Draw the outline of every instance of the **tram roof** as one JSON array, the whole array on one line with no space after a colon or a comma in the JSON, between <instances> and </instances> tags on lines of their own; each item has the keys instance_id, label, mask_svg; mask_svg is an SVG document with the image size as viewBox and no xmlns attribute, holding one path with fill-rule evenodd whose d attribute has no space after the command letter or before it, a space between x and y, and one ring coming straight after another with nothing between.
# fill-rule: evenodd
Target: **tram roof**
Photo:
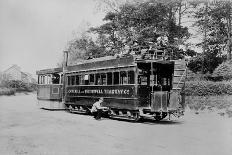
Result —
<instances>
[{"instance_id":1,"label":"tram roof","mask_svg":"<svg viewBox=\"0 0 232 155\"><path fill-rule=\"evenodd\" d=\"M143 60L145 59L139 60L134 60L136 59L132 56L134 55L128 55L126 56L121 57L117 56L108 56L97 58L87 60L81 61L83 62L78 62L74 64L71 64L67 66L67 71L69 72L76 71L95 70L105 68L114 68L121 67L132 66L136 64L134 63L147 63L154 62L164 64L172 63L172 61L155 60ZM62 67L58 68L55 68L40 70L36 72L37 76L39 74L48 74L59 73L63 71Z\"/></svg>"},{"instance_id":2,"label":"tram roof","mask_svg":"<svg viewBox=\"0 0 232 155\"><path fill-rule=\"evenodd\" d=\"M67 71L80 71L92 69L108 68L112 67L114 68L126 66L135 65L134 62L134 57L131 55L127 56L121 57L112 56L109 56L97 58L92 59L88 60L85 60L85 61L75 65L71 65L67 67Z\"/></svg>"},{"instance_id":3,"label":"tram roof","mask_svg":"<svg viewBox=\"0 0 232 155\"><path fill-rule=\"evenodd\" d=\"M58 68L55 68L45 69L37 71L36 72L37 75L42 74L50 74L59 73L63 71L62 67Z\"/></svg>"}]
</instances>

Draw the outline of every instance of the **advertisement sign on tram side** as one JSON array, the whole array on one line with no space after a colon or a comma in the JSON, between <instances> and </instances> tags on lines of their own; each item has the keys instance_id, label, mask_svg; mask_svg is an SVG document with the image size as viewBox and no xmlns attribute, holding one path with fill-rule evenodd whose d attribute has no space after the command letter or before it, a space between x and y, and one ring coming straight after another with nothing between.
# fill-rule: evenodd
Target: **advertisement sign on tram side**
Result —
<instances>
[{"instance_id":1,"label":"advertisement sign on tram side","mask_svg":"<svg viewBox=\"0 0 232 155\"><path fill-rule=\"evenodd\" d=\"M127 98L134 97L135 91L135 90L134 86L71 86L66 88L66 92L68 97L79 96L87 96L104 97L120 97Z\"/></svg>"}]
</instances>

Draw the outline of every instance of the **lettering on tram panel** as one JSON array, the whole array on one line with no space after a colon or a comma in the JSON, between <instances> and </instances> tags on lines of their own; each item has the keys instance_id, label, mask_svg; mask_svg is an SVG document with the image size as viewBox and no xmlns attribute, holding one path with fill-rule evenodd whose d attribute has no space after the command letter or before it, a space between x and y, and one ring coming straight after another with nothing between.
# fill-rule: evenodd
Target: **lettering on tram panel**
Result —
<instances>
[{"instance_id":1,"label":"lettering on tram panel","mask_svg":"<svg viewBox=\"0 0 232 155\"><path fill-rule=\"evenodd\" d=\"M116 88L110 87L112 88L106 87L101 88L97 87L86 87L82 86L84 87L71 87L67 88L67 95L70 96L95 96L115 97L119 96L120 97L133 97L134 95L134 88L132 87L128 87Z\"/></svg>"}]
</instances>

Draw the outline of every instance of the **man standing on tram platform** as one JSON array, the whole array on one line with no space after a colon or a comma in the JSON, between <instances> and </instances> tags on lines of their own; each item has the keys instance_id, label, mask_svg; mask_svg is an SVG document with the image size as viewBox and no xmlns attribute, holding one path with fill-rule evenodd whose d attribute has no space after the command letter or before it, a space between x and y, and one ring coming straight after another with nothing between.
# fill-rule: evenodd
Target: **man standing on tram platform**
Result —
<instances>
[{"instance_id":1,"label":"man standing on tram platform","mask_svg":"<svg viewBox=\"0 0 232 155\"><path fill-rule=\"evenodd\" d=\"M95 119L97 120L101 119L102 115L106 109L107 110L109 109L107 107L103 107L102 104L104 99L102 97L98 100L100 101L95 102L92 107L91 109L91 113L93 114Z\"/></svg>"}]
</instances>

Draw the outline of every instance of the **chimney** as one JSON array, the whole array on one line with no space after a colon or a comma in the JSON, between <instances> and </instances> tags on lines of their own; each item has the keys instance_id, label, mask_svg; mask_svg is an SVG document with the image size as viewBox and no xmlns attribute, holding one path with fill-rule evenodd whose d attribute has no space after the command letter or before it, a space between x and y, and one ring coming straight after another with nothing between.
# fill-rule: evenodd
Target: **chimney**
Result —
<instances>
[{"instance_id":1,"label":"chimney","mask_svg":"<svg viewBox=\"0 0 232 155\"><path fill-rule=\"evenodd\" d=\"M64 51L64 55L63 66L64 67L66 68L68 64L68 51Z\"/></svg>"}]
</instances>

